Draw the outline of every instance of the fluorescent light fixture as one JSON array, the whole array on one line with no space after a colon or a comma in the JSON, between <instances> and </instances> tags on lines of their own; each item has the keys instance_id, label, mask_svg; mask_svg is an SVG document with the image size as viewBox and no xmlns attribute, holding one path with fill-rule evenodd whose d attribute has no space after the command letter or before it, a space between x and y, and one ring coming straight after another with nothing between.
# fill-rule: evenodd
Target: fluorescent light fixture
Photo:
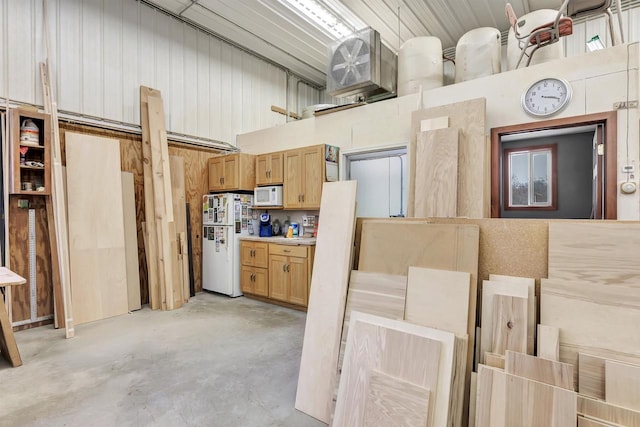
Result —
<instances>
[{"instance_id":1,"label":"fluorescent light fixture","mask_svg":"<svg viewBox=\"0 0 640 427\"><path fill-rule=\"evenodd\" d=\"M322 1L316 0L280 0L281 3L293 10L319 28L327 32L333 37L337 39L343 38L351 34L356 30L365 27L361 22L353 22L355 17L348 21L333 10L325 5Z\"/></svg>"},{"instance_id":2,"label":"fluorescent light fixture","mask_svg":"<svg viewBox=\"0 0 640 427\"><path fill-rule=\"evenodd\" d=\"M589 51L592 52L598 50L604 49L605 47L597 34L596 36L592 37L586 44Z\"/></svg>"}]
</instances>

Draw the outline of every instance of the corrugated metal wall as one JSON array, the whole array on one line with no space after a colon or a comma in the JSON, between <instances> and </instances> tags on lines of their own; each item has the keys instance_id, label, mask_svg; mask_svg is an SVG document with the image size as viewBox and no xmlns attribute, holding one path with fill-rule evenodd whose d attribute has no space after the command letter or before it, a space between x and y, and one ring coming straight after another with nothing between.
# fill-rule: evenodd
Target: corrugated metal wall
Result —
<instances>
[{"instance_id":1,"label":"corrugated metal wall","mask_svg":"<svg viewBox=\"0 0 640 427\"><path fill-rule=\"evenodd\" d=\"M151 7L133 0L47 0L51 43L51 63L59 110L139 125L139 84L161 89L164 98L168 129L173 132L208 138L235 144L235 135L284 123L285 116L270 111L271 104L286 108L286 74L284 70ZM19 102L42 105L42 93L38 65L46 56L43 41L43 0L0 0L0 47L0 96ZM574 35L564 39L567 57L584 53L586 41L596 34L610 45L606 19L599 18L574 25ZM340 101L304 83L297 85L297 78L290 76L289 110L301 113L304 107L319 103L336 103ZM622 12L627 41L640 41L640 7Z\"/></svg>"},{"instance_id":2,"label":"corrugated metal wall","mask_svg":"<svg viewBox=\"0 0 640 427\"><path fill-rule=\"evenodd\" d=\"M273 126L285 122L285 116L270 111L271 105L286 106L286 74L284 70L243 51L215 37L135 0L48 0L49 31L51 35L51 64L59 110L139 125L139 85L145 85L162 90L169 131L234 143L236 134ZM0 33L0 96L19 102L42 105L42 94L38 63L46 57L43 41L43 0L0 0L0 21L3 29ZM296 85L297 80L293 75L290 79L290 110L317 103L321 94L318 90L305 84ZM296 87L300 87L300 95L295 93Z\"/></svg>"}]
</instances>

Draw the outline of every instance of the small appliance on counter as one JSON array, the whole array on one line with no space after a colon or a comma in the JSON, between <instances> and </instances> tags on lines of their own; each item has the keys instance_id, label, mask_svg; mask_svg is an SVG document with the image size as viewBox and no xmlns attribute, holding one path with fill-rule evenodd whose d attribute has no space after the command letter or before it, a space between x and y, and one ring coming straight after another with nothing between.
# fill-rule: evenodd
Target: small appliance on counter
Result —
<instances>
[{"instance_id":1,"label":"small appliance on counter","mask_svg":"<svg viewBox=\"0 0 640 427\"><path fill-rule=\"evenodd\" d=\"M315 215L303 215L302 218L302 228L301 226L302 231L301 235L305 237L315 237L315 232L317 220Z\"/></svg>"},{"instance_id":2,"label":"small appliance on counter","mask_svg":"<svg viewBox=\"0 0 640 427\"><path fill-rule=\"evenodd\" d=\"M272 235L272 226L270 221L270 217L269 213L265 212L260 215L260 226L259 237L271 237Z\"/></svg>"}]
</instances>

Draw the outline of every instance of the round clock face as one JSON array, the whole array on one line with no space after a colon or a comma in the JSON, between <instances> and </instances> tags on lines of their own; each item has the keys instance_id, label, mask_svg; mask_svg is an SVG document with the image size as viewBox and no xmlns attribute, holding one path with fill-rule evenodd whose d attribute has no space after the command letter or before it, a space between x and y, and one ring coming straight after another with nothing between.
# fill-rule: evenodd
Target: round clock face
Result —
<instances>
[{"instance_id":1,"label":"round clock face","mask_svg":"<svg viewBox=\"0 0 640 427\"><path fill-rule=\"evenodd\" d=\"M522 105L525 111L530 114L536 116L550 116L557 113L565 107L571 98L571 87L569 83L563 80L555 78L546 78L536 82L529 87L522 97Z\"/></svg>"}]
</instances>

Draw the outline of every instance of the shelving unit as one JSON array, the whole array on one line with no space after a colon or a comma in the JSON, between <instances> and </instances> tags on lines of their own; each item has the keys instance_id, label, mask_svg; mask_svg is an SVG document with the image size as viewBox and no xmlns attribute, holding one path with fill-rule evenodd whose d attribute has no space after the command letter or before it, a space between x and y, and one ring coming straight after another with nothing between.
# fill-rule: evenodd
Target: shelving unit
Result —
<instances>
[{"instance_id":1,"label":"shelving unit","mask_svg":"<svg viewBox=\"0 0 640 427\"><path fill-rule=\"evenodd\" d=\"M12 167L10 193L22 195L51 195L50 168L50 115L20 108L10 109L10 121L11 131L10 135L11 147L11 163ZM21 141L21 126L28 118L39 128L39 144L29 142Z\"/></svg>"}]
</instances>

